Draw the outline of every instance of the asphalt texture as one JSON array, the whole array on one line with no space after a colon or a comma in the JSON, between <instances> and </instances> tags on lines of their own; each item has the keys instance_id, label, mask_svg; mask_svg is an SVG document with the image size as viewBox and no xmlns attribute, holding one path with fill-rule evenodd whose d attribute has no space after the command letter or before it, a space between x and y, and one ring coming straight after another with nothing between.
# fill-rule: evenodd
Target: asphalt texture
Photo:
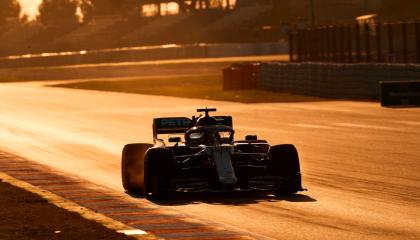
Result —
<instances>
[{"instance_id":1,"label":"asphalt texture","mask_svg":"<svg viewBox=\"0 0 420 240\"><path fill-rule=\"evenodd\" d=\"M116 192L122 192L120 173L120 154L124 144L134 142L152 142L152 118L168 116L191 116L198 107L216 107L220 110L219 114L228 114L233 116L237 139L243 138L247 134L256 134L273 144L290 143L295 144L300 154L304 186L309 190L293 197L278 198L268 195L207 195L180 196L168 201L151 203L159 207L180 212L196 218L219 223L229 228L251 232L263 238L282 239L420 239L420 178L418 174L420 166L420 108L381 108L378 103L342 101L332 101L300 103L246 104L104 92L43 87L41 83L11 83L0 85L0 140L0 149L13 153L64 172L109 188Z\"/></svg>"}]
</instances>

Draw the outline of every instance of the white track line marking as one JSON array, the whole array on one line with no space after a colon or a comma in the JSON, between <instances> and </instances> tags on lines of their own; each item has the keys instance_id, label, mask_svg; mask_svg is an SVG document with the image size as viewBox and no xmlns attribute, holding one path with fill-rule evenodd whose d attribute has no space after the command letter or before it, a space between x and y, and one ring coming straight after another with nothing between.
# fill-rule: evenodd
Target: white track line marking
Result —
<instances>
[{"instance_id":1,"label":"white track line marking","mask_svg":"<svg viewBox=\"0 0 420 240\"><path fill-rule=\"evenodd\" d=\"M333 129L333 127L329 126L316 125L310 124L291 124L289 125L294 126L306 128L310 128L325 129Z\"/></svg>"},{"instance_id":2,"label":"white track line marking","mask_svg":"<svg viewBox=\"0 0 420 240\"><path fill-rule=\"evenodd\" d=\"M367 129L382 130L396 131L400 131L402 129L389 127L374 125L361 124L345 123L334 123L334 125L342 127L359 128Z\"/></svg>"}]
</instances>

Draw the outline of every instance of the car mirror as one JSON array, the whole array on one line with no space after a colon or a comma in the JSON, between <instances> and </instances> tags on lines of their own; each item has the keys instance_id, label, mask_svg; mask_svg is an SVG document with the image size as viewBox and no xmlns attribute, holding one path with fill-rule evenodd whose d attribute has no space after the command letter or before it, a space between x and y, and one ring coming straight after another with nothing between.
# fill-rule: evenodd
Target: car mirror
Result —
<instances>
[{"instance_id":1,"label":"car mirror","mask_svg":"<svg viewBox=\"0 0 420 240\"><path fill-rule=\"evenodd\" d=\"M257 141L258 137L257 139L257 135L247 135L245 138L246 141Z\"/></svg>"}]
</instances>

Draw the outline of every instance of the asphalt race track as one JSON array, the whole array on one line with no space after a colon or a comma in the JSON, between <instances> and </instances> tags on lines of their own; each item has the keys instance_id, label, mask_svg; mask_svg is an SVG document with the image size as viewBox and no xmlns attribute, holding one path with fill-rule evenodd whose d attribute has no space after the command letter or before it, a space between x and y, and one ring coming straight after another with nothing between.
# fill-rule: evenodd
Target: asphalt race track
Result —
<instances>
[{"instance_id":1,"label":"asphalt race track","mask_svg":"<svg viewBox=\"0 0 420 240\"><path fill-rule=\"evenodd\" d=\"M274 239L420 239L420 108L381 108L378 103L339 101L278 104L246 104L128 94L43 87L41 83L11 83L0 85L0 149L55 168L66 173L80 177L121 192L120 167L120 153L124 144L132 142L150 142L152 138L151 118L167 116L191 116L197 107L217 107L221 114L233 114L237 137L241 138L248 133L267 139L271 144L294 143L300 152L304 186L309 190L291 198L276 198L267 195L233 194L178 196L173 200L155 203L159 206L218 223Z\"/></svg>"}]
</instances>

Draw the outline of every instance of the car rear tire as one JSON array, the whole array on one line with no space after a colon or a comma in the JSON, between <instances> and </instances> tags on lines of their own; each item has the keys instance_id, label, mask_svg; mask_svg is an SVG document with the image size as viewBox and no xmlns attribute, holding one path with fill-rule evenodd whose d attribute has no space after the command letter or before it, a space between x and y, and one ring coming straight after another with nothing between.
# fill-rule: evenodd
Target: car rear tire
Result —
<instances>
[{"instance_id":1,"label":"car rear tire","mask_svg":"<svg viewBox=\"0 0 420 240\"><path fill-rule=\"evenodd\" d=\"M144 194L144 160L145 154L149 148L153 146L152 144L140 143L133 144L128 144L124 146L122 153L121 167L122 173L122 182L123 188L127 191L131 193L137 193Z\"/></svg>"},{"instance_id":2,"label":"car rear tire","mask_svg":"<svg viewBox=\"0 0 420 240\"><path fill-rule=\"evenodd\" d=\"M149 199L155 200L164 199L167 197L167 188L165 188L167 184L171 174L173 160L174 156L172 150L164 148L152 148L147 151L145 159L145 197Z\"/></svg>"},{"instance_id":3,"label":"car rear tire","mask_svg":"<svg viewBox=\"0 0 420 240\"><path fill-rule=\"evenodd\" d=\"M290 144L284 144L282 145L276 145L271 147L269 151L270 165L270 174L274 176L280 176L285 179L287 179L287 185L280 188L275 189L274 194L277 196L292 195L302 190L301 182L300 167L299 159L297 151L294 145Z\"/></svg>"}]
</instances>

